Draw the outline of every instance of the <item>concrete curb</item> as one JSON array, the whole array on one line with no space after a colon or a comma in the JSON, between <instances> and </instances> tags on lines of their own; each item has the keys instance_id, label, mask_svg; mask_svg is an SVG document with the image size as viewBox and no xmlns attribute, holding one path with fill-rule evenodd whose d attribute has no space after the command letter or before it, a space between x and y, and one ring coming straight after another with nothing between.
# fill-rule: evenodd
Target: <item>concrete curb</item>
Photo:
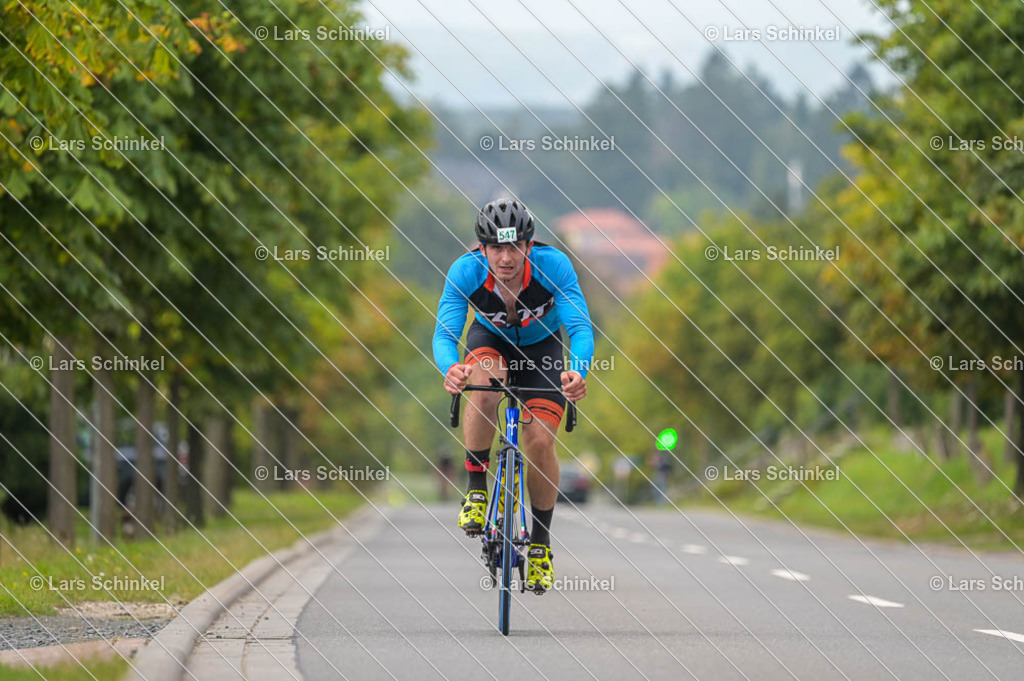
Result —
<instances>
[{"instance_id":1,"label":"concrete curb","mask_svg":"<svg viewBox=\"0 0 1024 681\"><path fill-rule=\"evenodd\" d=\"M197 643L217 619L226 612L234 602L258 586L278 570L313 550L313 546L321 542L340 529L340 524L323 531L298 539L292 546L264 556L252 562L230 577L212 587L181 609L175 619L161 630L147 645L140 649L132 663L133 668L121 681L180 681L185 673L188 659ZM372 507L363 506L344 519L346 526L358 523Z\"/></svg>"}]
</instances>

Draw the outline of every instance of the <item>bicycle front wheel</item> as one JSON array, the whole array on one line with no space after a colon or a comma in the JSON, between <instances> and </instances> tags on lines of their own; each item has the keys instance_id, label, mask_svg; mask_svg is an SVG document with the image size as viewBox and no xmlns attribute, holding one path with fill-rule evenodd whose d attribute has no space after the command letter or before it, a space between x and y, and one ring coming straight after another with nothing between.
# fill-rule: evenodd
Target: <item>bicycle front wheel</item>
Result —
<instances>
[{"instance_id":1,"label":"bicycle front wheel","mask_svg":"<svg viewBox=\"0 0 1024 681\"><path fill-rule=\"evenodd\" d=\"M499 628L502 634L507 636L510 631L510 619L513 567L516 551L513 541L515 534L514 520L515 516L515 506L516 458L513 451L508 451L503 469L502 492L503 501L502 538L502 571L501 588L499 592Z\"/></svg>"}]
</instances>

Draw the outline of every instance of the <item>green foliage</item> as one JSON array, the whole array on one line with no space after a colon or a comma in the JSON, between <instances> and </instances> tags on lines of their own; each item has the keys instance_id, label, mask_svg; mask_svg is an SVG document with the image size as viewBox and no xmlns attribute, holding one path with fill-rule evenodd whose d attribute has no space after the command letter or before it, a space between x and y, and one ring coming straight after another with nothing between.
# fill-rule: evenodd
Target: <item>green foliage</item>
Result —
<instances>
[{"instance_id":1,"label":"green foliage","mask_svg":"<svg viewBox=\"0 0 1024 681\"><path fill-rule=\"evenodd\" d=\"M765 256L765 246L809 246L790 224L771 221L763 211L737 219L701 220L710 242L733 253L759 251L760 259L708 259L707 240L684 236L676 241L675 257L657 281L661 291L647 291L634 300L618 339L622 354L637 363L596 378L587 409L598 433L584 436L595 449L604 437L627 454L650 451L652 434L669 423L680 429L679 457L690 466L713 458L719 448L742 463L769 454L755 443L756 436L772 450L779 436L797 427L810 434L835 425L831 410L856 430L883 419L891 368L915 393L903 398L902 425L934 425L921 417L941 401L951 379L965 385L974 381L983 415L992 416L1006 386L1018 387L1013 371L934 370L928 360L1024 356L1024 270L1019 264L1024 243L1023 200L1018 194L1021 153L998 149L993 139L1020 136L1024 129L1020 105L1022 55L1007 45L1019 39L1024 10L1004 8L994 14L995 25L972 8L948 2L920 5L886 2L898 30L869 39L906 85L876 98L879 116L850 101L846 122L859 138L845 149L855 185L832 179L818 186L821 199L795 220L813 245L839 249L838 262L790 262L789 269ZM745 110L758 105L728 88L729 69L713 60L704 67L707 80L729 92L722 98ZM1005 486L988 485L984 494L1007 498ZM959 150L962 140L985 140L972 152ZM705 205L687 192L676 193L689 206ZM654 204L664 214L666 201Z\"/></svg>"},{"instance_id":2,"label":"green foliage","mask_svg":"<svg viewBox=\"0 0 1024 681\"><path fill-rule=\"evenodd\" d=\"M604 343L597 356L617 355L615 371L595 372L590 396L582 407L600 432L584 435L596 449L604 436L628 454L652 450L655 434L669 423L680 432L680 457L711 455L709 440L722 449L757 436L770 441L781 428L811 427L827 411L811 392L835 411L855 392L829 361L841 334L840 324L814 297L821 272L832 265L823 261L794 261L784 264L768 257L768 245L781 249L809 246L788 224L764 224L747 221L753 235L743 225L731 220L705 227L712 242L718 245L717 258L707 258L708 242L695 236L678 239L673 249L680 262L671 262L656 282L661 292L645 291L632 302L629 319L614 337L624 339L617 350ZM801 226L814 243L826 248L833 240L829 233L809 223ZM760 252L759 259L740 260L742 253Z\"/></svg>"},{"instance_id":3,"label":"green foliage","mask_svg":"<svg viewBox=\"0 0 1024 681\"><path fill-rule=\"evenodd\" d=\"M962 359L1017 356L1024 345L1024 317L1020 313L1024 291L1024 270L1020 266L1024 227L1018 178L1024 163L1019 152L996 149L992 139L1021 134L1024 128L1019 102L1022 57L1009 40L1019 40L1023 9L1006 6L992 13L992 22L974 9L952 2L931 3L931 7L885 3L898 29L870 40L881 57L903 77L907 88L878 102L886 117L851 117L848 121L864 142L850 145L845 151L858 171L856 184L840 194L840 216L866 244L846 235L843 246L852 257L851 278L863 295L835 276L828 279L874 353L926 384L944 385L926 363L929 356ZM907 335L905 339L871 308L874 303ZM982 141L985 147L970 151L958 150L962 141ZM901 285L887 267L906 283ZM996 380L984 372L988 384Z\"/></svg>"},{"instance_id":4,"label":"green foliage","mask_svg":"<svg viewBox=\"0 0 1024 681\"><path fill-rule=\"evenodd\" d=\"M88 365L101 335L129 357L163 358L163 369L150 377L165 387L172 372L184 378L182 407L201 419L220 410L207 390L230 410L247 410L255 388L282 402L293 401L314 373L324 371L320 353L333 353L335 316L346 314L354 294L344 275L363 288L373 288L381 269L317 260L317 246L330 250L380 247L402 185L415 182L425 165L413 146L423 144L427 129L423 113L398 102L384 86L386 68L407 74L403 47L381 41L317 40L315 26L362 24L354 3L294 0L273 4L229 2L221 12L209 13L209 3L81 2L76 5L40 0L7 5L0 65L5 80L0 99L0 263L9 295L0 295L0 328L27 355L49 356L45 332L73 337L76 356ZM315 37L311 40L261 41L252 34L258 26L292 27L292 22ZM161 140L156 149L113 151L104 142L139 138ZM257 258L260 245L272 252L307 249L314 257L295 261ZM16 387L23 394L46 394L43 377L32 371ZM129 395L139 378L130 372L114 372L118 395ZM386 395L392 379L362 388ZM384 320L370 317L365 334L373 336ZM83 370L78 394L92 390Z\"/></svg>"},{"instance_id":5,"label":"green foliage","mask_svg":"<svg viewBox=\"0 0 1024 681\"><path fill-rule=\"evenodd\" d=\"M305 429L313 443L333 443L324 453L329 460L376 467L375 458L388 465L421 468L428 466L424 458L433 459L437 449L450 439L442 420L446 414L447 400L430 356L429 337L433 330L433 300L413 288L411 293L398 282L380 280L354 298L351 310L322 332L329 350L326 358L317 363L310 386L315 398L304 397ZM318 465L324 462L318 453L310 451L311 461Z\"/></svg>"}]
</instances>

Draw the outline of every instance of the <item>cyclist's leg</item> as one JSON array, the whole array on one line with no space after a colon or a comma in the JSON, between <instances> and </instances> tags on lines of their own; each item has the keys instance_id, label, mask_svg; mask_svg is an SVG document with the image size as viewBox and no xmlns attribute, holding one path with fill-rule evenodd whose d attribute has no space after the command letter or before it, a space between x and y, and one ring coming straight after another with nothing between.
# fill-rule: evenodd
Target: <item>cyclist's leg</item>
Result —
<instances>
[{"instance_id":1,"label":"cyclist's leg","mask_svg":"<svg viewBox=\"0 0 1024 681\"><path fill-rule=\"evenodd\" d=\"M546 511L553 509L557 496L559 469L554 443L564 410L565 399L560 395L523 393L524 415L522 428L522 448L530 465L527 481L532 506L535 510ZM520 385L530 388L561 388L560 377L563 361L563 349L560 334L556 333L535 344L513 348L527 369L520 374ZM547 533L540 531L541 539Z\"/></svg>"},{"instance_id":2,"label":"cyclist's leg","mask_svg":"<svg viewBox=\"0 0 1024 681\"><path fill-rule=\"evenodd\" d=\"M564 409L565 399L560 395L532 395L527 392L524 396L525 413L522 428L522 448L530 466L527 481L530 497L533 520L531 530L531 545L528 555L530 568L526 587L538 594L552 588L554 577L550 546L550 528L558 490L559 466L555 451L555 439ZM562 359L562 345L558 333L539 343L517 348L528 360L529 370L522 373L520 380L523 386L541 388L559 388Z\"/></svg>"},{"instance_id":3,"label":"cyclist's leg","mask_svg":"<svg viewBox=\"0 0 1024 681\"><path fill-rule=\"evenodd\" d=\"M528 482L532 517L530 547L527 553L528 569L526 588L536 594L541 594L552 588L555 581L551 548L550 531L557 494L559 467L554 445L558 422L552 422L547 414L548 405L558 407L555 403L540 404L542 398L532 398L527 405L533 415L522 427L522 448L529 463Z\"/></svg>"},{"instance_id":4,"label":"cyclist's leg","mask_svg":"<svg viewBox=\"0 0 1024 681\"><path fill-rule=\"evenodd\" d=\"M497 425L497 406L502 396L498 393L471 391L465 394L468 399L463 418L463 435L467 451L466 468L471 473L485 473L489 463L490 450L493 443ZM478 322L474 321L467 334L467 350L465 362L471 369L469 384L488 385L491 378L505 379L508 371L507 343Z\"/></svg>"},{"instance_id":5,"label":"cyclist's leg","mask_svg":"<svg viewBox=\"0 0 1024 681\"><path fill-rule=\"evenodd\" d=\"M528 405L534 416L521 426L522 438L522 448L529 464L527 483L533 517L533 525L531 531L531 542L550 545L549 532L552 514L557 497L559 477L559 465L554 445L558 424L551 422L547 416L539 416L551 403L541 405L541 398L533 398Z\"/></svg>"},{"instance_id":6,"label":"cyclist's leg","mask_svg":"<svg viewBox=\"0 0 1024 681\"><path fill-rule=\"evenodd\" d=\"M463 433L466 450L466 466L469 476L467 491L459 518L459 526L469 534L475 534L482 530L485 523L487 495L487 472L489 465L491 448L496 430L497 406L501 396L497 393L471 391L465 395L468 401L463 416ZM491 377L504 379L507 373L507 362L501 351L506 350L501 339L475 321L467 334L467 351L465 363L472 368L468 383L487 385Z\"/></svg>"}]
</instances>

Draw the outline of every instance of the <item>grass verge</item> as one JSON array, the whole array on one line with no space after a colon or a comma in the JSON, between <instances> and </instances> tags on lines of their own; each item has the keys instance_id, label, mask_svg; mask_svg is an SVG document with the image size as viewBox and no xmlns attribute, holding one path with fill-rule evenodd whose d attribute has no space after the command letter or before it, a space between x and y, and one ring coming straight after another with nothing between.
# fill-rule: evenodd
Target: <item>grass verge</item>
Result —
<instances>
[{"instance_id":1,"label":"grass verge","mask_svg":"<svg viewBox=\"0 0 1024 681\"><path fill-rule=\"evenodd\" d=\"M126 674L129 668L128 663L123 659L109 660L86 661L79 663L67 663L58 665L34 668L30 667L14 667L0 664L0 677L6 681L106 681L120 678Z\"/></svg>"},{"instance_id":2,"label":"grass verge","mask_svg":"<svg viewBox=\"0 0 1024 681\"><path fill-rule=\"evenodd\" d=\"M995 454L989 464L997 477L983 483L976 478L965 453L949 460L893 446L891 435L875 432L862 437L868 446L855 448L842 457L837 480L805 481L806 486L769 479L765 470L758 481L721 481L712 488L713 495L734 512L766 515L799 523L842 530L843 523L858 535L903 539L904 534L912 540L966 545L977 550L1016 550L1014 544L1024 548L1024 509L1012 496L1014 465L1004 459L1000 433L990 430L981 434L986 450ZM722 508L706 491L698 503ZM777 509L767 502L765 494L775 502Z\"/></svg>"},{"instance_id":3,"label":"grass verge","mask_svg":"<svg viewBox=\"0 0 1024 681\"><path fill-rule=\"evenodd\" d=\"M363 499L353 491L308 492L298 491L269 495L269 501L251 491L236 491L230 508L235 518L226 517L210 521L199 532L188 527L176 533L138 541L118 541L113 548L90 543L86 538L70 552L52 542L42 527L12 528L3 532L0 556L0 616L48 615L54 613L54 607L86 601L112 601L115 597L122 602L183 603L191 600L263 554L291 544L303 534L319 531L334 523L332 516L342 518L358 506Z\"/></svg>"}]
</instances>

